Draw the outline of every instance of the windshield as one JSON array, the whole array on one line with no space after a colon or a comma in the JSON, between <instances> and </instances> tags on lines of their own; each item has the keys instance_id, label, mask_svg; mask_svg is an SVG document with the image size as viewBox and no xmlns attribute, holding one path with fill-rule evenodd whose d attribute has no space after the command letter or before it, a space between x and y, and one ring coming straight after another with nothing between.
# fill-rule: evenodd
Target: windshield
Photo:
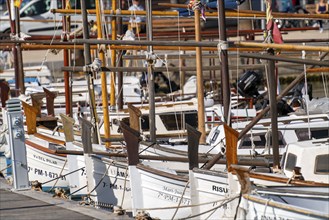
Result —
<instances>
[{"instance_id":1,"label":"windshield","mask_svg":"<svg viewBox=\"0 0 329 220\"><path fill-rule=\"evenodd\" d=\"M32 0L22 0L20 8L23 8L26 4L30 2ZM4 12L3 15L8 15L8 10Z\"/></svg>"},{"instance_id":2,"label":"windshield","mask_svg":"<svg viewBox=\"0 0 329 220\"><path fill-rule=\"evenodd\" d=\"M27 3L31 1L32 0L23 0L21 4L20 8L23 8Z\"/></svg>"}]
</instances>

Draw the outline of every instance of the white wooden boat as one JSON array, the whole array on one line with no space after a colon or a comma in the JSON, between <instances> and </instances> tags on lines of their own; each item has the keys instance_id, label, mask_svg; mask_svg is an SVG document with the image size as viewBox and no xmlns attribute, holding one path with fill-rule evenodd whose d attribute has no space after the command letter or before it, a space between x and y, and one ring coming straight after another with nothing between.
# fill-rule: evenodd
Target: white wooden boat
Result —
<instances>
[{"instance_id":1,"label":"white wooden boat","mask_svg":"<svg viewBox=\"0 0 329 220\"><path fill-rule=\"evenodd\" d=\"M193 216L197 216L200 219L234 218L237 214L238 207L240 203L239 218L244 219L269 218L275 218L284 217L290 219L313 217L320 219L328 215L328 210L319 208L323 206L328 207L329 185L327 174L328 170L328 139L313 140L293 143L288 145L283 169L283 173L272 173L270 169L244 168L237 166L231 166L235 169L227 173L213 170L209 171L202 169L195 168L190 170L191 192L192 204L196 205L192 208ZM199 205L208 201L215 201L216 198L223 203L229 201L229 204L222 205L217 203L203 205ZM298 170L306 170L305 178L303 173L291 172L296 166L300 166ZM250 189L251 182L260 186L256 190ZM238 203L240 191L244 194L241 202ZM309 154L305 151L305 148L313 152ZM295 161L290 158L295 156ZM287 155L291 155L289 159Z\"/></svg>"},{"instance_id":2,"label":"white wooden boat","mask_svg":"<svg viewBox=\"0 0 329 220\"><path fill-rule=\"evenodd\" d=\"M29 180L34 181L36 180L43 185L42 186L43 190L47 190L54 187L68 188L69 184L67 177L65 176L68 172L68 169L65 155L60 155L55 153L55 149L62 148L64 147L64 145L54 144L44 140L34 137L30 136L26 140L27 162L29 175Z\"/></svg>"},{"instance_id":3,"label":"white wooden boat","mask_svg":"<svg viewBox=\"0 0 329 220\"><path fill-rule=\"evenodd\" d=\"M311 138L317 139L321 138L328 137L329 133L329 115L325 114L314 114L309 116L309 120L307 116L298 116L294 115L281 117L278 118L279 124L278 128L279 130L279 152L281 156L286 150L286 146L291 143L308 139L308 132L310 131ZM238 141L237 152L238 156L250 156L254 157L268 155L272 155L272 149L270 146L270 119L262 119L254 128ZM153 143L141 142L140 149L143 154L167 156L178 156L187 157L187 146L186 139L181 139L175 142L173 141L166 144L160 144L156 145ZM201 144L199 147L199 153L211 156L221 152L225 153L226 149L224 126L222 122L221 124L211 129L206 140L207 144ZM243 128L250 122L240 122L233 125L234 127Z\"/></svg>"},{"instance_id":4,"label":"white wooden boat","mask_svg":"<svg viewBox=\"0 0 329 220\"><path fill-rule=\"evenodd\" d=\"M246 193L242 196L237 215L241 218L245 219L266 218L303 219L328 219L329 215L328 204L328 187L305 186L301 187L293 186L282 186L278 187L253 187L248 194Z\"/></svg>"}]
</instances>

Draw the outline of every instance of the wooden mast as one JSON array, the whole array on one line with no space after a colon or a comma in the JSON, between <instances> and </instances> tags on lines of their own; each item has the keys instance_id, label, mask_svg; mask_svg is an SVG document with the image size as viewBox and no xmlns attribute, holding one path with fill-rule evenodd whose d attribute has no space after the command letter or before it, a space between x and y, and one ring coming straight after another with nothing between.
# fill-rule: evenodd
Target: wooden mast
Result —
<instances>
[{"instance_id":1,"label":"wooden mast","mask_svg":"<svg viewBox=\"0 0 329 220\"><path fill-rule=\"evenodd\" d=\"M329 14L303 14L281 13L272 13L273 17L276 19L304 19L312 20L315 19L321 20L321 19L325 20L329 19ZM230 10L226 9L225 12L225 16L228 18L235 18L239 16L241 18L264 19L266 16L266 14L261 12L255 11L242 11L238 12L234 10ZM180 13L176 11L152 11L152 15L157 16L176 16ZM56 13L66 14L64 13L73 14L81 14L81 10L72 9L70 10L56 9L52 9L51 12ZM103 14L110 16L116 16L117 12L114 10L104 10ZM205 12L206 17L218 17L218 12ZM130 15L132 11L126 10L122 10L119 15ZM135 14L138 15L146 15L146 11L136 11ZM96 14L96 10L88 10L88 14ZM186 8L186 5L182 5L184 6L179 8ZM172 5L168 5L169 7L173 7ZM164 4L159 3L160 6Z\"/></svg>"},{"instance_id":2,"label":"wooden mast","mask_svg":"<svg viewBox=\"0 0 329 220\"><path fill-rule=\"evenodd\" d=\"M275 61L271 60L269 60L268 59L266 69L267 67L266 75L267 81L270 106L271 118L271 137L272 143L273 157L273 169L278 171L280 163L279 154L278 131L278 122L277 118L278 114L277 108L276 91L277 86L275 72Z\"/></svg>"},{"instance_id":3,"label":"wooden mast","mask_svg":"<svg viewBox=\"0 0 329 220\"><path fill-rule=\"evenodd\" d=\"M124 72L121 71L117 72L118 90L117 106L119 111L123 109L123 73ZM121 36L126 33L123 33L123 21L121 16L117 17L116 16L116 20L118 28L117 33L120 37ZM119 55L120 56L118 60L117 66L122 67L123 67L123 60L122 58L123 54L123 50L120 50ZM118 2L119 8L119 10L122 10L123 5L121 0Z\"/></svg>"},{"instance_id":4,"label":"wooden mast","mask_svg":"<svg viewBox=\"0 0 329 220\"><path fill-rule=\"evenodd\" d=\"M12 50L14 58L15 80L15 95L18 97L20 93L23 94L25 93L24 76L23 68L22 51L21 45L20 43L16 43L12 48ZM12 5L13 1L8 0L6 1L7 5L10 22L11 33L14 35L20 36L20 20L19 8L14 5ZM14 18L12 13L12 12L14 13Z\"/></svg>"},{"instance_id":5,"label":"wooden mast","mask_svg":"<svg viewBox=\"0 0 329 220\"><path fill-rule=\"evenodd\" d=\"M115 82L116 84L115 77L115 72L111 72L110 77L111 81L110 94L110 104L112 108L114 108L116 103L115 102ZM116 40L117 35L117 31L116 29L117 27L115 18L111 18L111 29L112 35L111 33L112 40ZM113 49L111 51L111 56L112 66L116 67L116 51L117 50ZM115 11L116 11L117 7L117 0L112 0L112 10Z\"/></svg>"},{"instance_id":6,"label":"wooden mast","mask_svg":"<svg viewBox=\"0 0 329 220\"><path fill-rule=\"evenodd\" d=\"M202 48L200 47L196 47L196 65L197 85L197 90L198 110L198 128L199 132L201 132L200 142L201 144L205 143L206 139L205 123L205 119L204 98L204 87L203 83L202 64ZM196 7L195 6L194 12L195 32L195 39L196 43L201 41L200 26L200 8Z\"/></svg>"},{"instance_id":7,"label":"wooden mast","mask_svg":"<svg viewBox=\"0 0 329 220\"><path fill-rule=\"evenodd\" d=\"M153 53L153 46L148 44L147 49L148 53L147 58L147 67L148 79L149 101L149 115L150 135L150 139L151 143L156 141L155 112L155 93L154 76L153 67L154 69L154 64L156 60ZM146 0L146 21L147 41L151 42L152 40L153 42L152 17L152 5L151 0Z\"/></svg>"},{"instance_id":8,"label":"wooden mast","mask_svg":"<svg viewBox=\"0 0 329 220\"><path fill-rule=\"evenodd\" d=\"M103 112L104 128L105 138L110 138L110 130L109 117L108 100L107 81L106 72L102 71L101 74L101 78L102 98L102 108ZM101 15L100 0L96 0L96 15L97 23L96 21L97 27L97 35L98 39L102 39L103 37L103 32ZM105 57L104 52L101 48L99 51L99 57L102 62L102 66L105 67L106 65L106 61ZM106 146L109 147L111 144L111 142L106 142Z\"/></svg>"},{"instance_id":9,"label":"wooden mast","mask_svg":"<svg viewBox=\"0 0 329 220\"><path fill-rule=\"evenodd\" d=\"M70 74L68 71L64 71L64 78L65 96L65 100L66 106L65 104L66 114L72 117L72 90L70 87ZM70 31L70 16L64 15L63 18L63 28L62 39L64 43L70 39L66 39L69 38L68 34ZM65 67L70 65L69 58L69 49L63 49L63 66ZM66 1L67 0L62 0L62 8L65 9L67 8Z\"/></svg>"},{"instance_id":10,"label":"wooden mast","mask_svg":"<svg viewBox=\"0 0 329 220\"><path fill-rule=\"evenodd\" d=\"M90 100L90 107L92 118L94 123L93 125L94 133L93 131L94 136L93 139L94 143L100 143L99 129L98 126L98 118L96 110L95 98L94 87L94 81L92 75L93 73L89 71L86 76L87 80L89 96ZM86 8L85 1L81 1L81 6L83 25L83 35L84 39L89 39L89 32L88 23L87 12ZM89 65L91 64L91 60L90 47L89 43L84 43L84 49L85 65Z\"/></svg>"},{"instance_id":11,"label":"wooden mast","mask_svg":"<svg viewBox=\"0 0 329 220\"><path fill-rule=\"evenodd\" d=\"M221 84L223 100L224 114L224 121L229 124L230 106L230 93L229 76L228 61L228 57L227 48L228 48L226 32L226 27L225 8L224 1L219 0L217 1L219 13L219 18L220 26L219 24L220 32L220 42L218 47L220 48L221 68Z\"/></svg>"}]
</instances>

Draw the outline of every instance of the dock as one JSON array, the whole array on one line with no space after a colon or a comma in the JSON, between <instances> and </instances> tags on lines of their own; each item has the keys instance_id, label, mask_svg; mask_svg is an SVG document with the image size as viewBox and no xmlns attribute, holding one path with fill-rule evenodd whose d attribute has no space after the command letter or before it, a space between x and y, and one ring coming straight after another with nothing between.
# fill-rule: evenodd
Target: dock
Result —
<instances>
[{"instance_id":1,"label":"dock","mask_svg":"<svg viewBox=\"0 0 329 220\"><path fill-rule=\"evenodd\" d=\"M51 194L44 192L36 191L32 190L14 191L11 190L11 186L8 185L4 179L0 179L0 220L6 220L13 219L17 220L22 219L60 219L77 219L81 220L106 219L120 220L127 219L133 219L126 215L117 215L111 212L105 210L97 209L93 207L79 205L79 202L75 201L53 198Z\"/></svg>"}]
</instances>

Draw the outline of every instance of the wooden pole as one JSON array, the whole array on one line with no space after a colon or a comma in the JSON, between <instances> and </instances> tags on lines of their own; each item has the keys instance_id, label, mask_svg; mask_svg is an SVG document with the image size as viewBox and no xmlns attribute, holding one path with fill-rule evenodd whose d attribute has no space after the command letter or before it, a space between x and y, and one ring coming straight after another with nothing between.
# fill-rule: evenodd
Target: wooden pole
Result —
<instances>
[{"instance_id":1,"label":"wooden pole","mask_svg":"<svg viewBox=\"0 0 329 220\"><path fill-rule=\"evenodd\" d=\"M118 88L118 95L117 102L118 110L122 110L123 108L123 73L124 72L121 71L117 72ZM116 20L117 20L118 28L118 35L121 36L126 33L123 33L123 24L122 17L117 17ZM119 53L120 55L117 66L122 67L123 65L123 61L122 57L123 53L123 49L122 51L121 49ZM118 1L119 7L119 9L122 9L123 5L121 0Z\"/></svg>"},{"instance_id":2,"label":"wooden pole","mask_svg":"<svg viewBox=\"0 0 329 220\"><path fill-rule=\"evenodd\" d=\"M19 96L18 92L19 88L19 83L18 85L19 77L18 69L17 54L17 49L16 44L12 44L12 45L10 48L11 52L12 51L14 59L15 63L14 61L15 80L15 96ZM15 20L14 20L11 8L15 6L13 6L11 5L11 1L9 0L6 1L7 5L8 13L9 17L10 27L10 32L15 35L16 31L15 26Z\"/></svg>"},{"instance_id":3,"label":"wooden pole","mask_svg":"<svg viewBox=\"0 0 329 220\"><path fill-rule=\"evenodd\" d=\"M116 83L115 78L116 76L115 72L111 72L110 77L111 81L110 94L110 104L112 108L115 108L115 103L116 105L115 98L115 85ZM111 29L112 35L111 33L112 40L116 40L117 34L117 30L116 20L115 18L111 18ZM112 48L111 49L111 58L112 66L116 67L116 50ZM112 10L115 11L116 11L117 7L117 2L116 0L112 0Z\"/></svg>"},{"instance_id":4,"label":"wooden pole","mask_svg":"<svg viewBox=\"0 0 329 220\"><path fill-rule=\"evenodd\" d=\"M200 133L201 131L200 144L204 144L206 140L205 121L204 97L204 86L203 82L202 65L202 51L201 47L196 47L196 65L197 85L197 90L198 110L198 129ZM201 31L200 22L200 9L196 8L194 11L195 32L195 39L196 43L201 41L200 29Z\"/></svg>"},{"instance_id":5,"label":"wooden pole","mask_svg":"<svg viewBox=\"0 0 329 220\"><path fill-rule=\"evenodd\" d=\"M263 43L245 42L235 42L235 46L236 45L240 47L256 47L265 49L268 48L278 49L285 50L290 50L303 51L301 50L308 51L325 52L329 52L329 46L309 46L299 45L283 44L267 43Z\"/></svg>"},{"instance_id":6,"label":"wooden pole","mask_svg":"<svg viewBox=\"0 0 329 220\"><path fill-rule=\"evenodd\" d=\"M98 118L96 109L95 98L94 87L94 83L92 75L93 74L92 72L88 72L86 76L88 85L89 96L90 100L90 109L92 117L94 128L93 126L94 131L93 133L94 137L93 139L94 143L100 143L99 129L98 126ZM84 39L89 39L89 34L88 21L86 9L85 1L81 1L82 18L83 22L83 33ZM88 43L84 43L84 49L85 65L90 65L91 63L90 45Z\"/></svg>"},{"instance_id":7,"label":"wooden pole","mask_svg":"<svg viewBox=\"0 0 329 220\"><path fill-rule=\"evenodd\" d=\"M262 54L244 53L240 53L240 57L244 57L258 59L263 59L277 61L289 62L302 64L313 65L325 66L329 66L329 63L324 61L310 60L303 59L293 58L282 56L276 56L268 54Z\"/></svg>"},{"instance_id":8,"label":"wooden pole","mask_svg":"<svg viewBox=\"0 0 329 220\"><path fill-rule=\"evenodd\" d=\"M181 55L183 55L185 54L185 51L183 51L183 54L180 54L179 57L179 69L180 83L181 94L184 95L184 91L185 79L186 71L185 73L184 67L186 67L186 63L184 57L183 59Z\"/></svg>"},{"instance_id":9,"label":"wooden pole","mask_svg":"<svg viewBox=\"0 0 329 220\"><path fill-rule=\"evenodd\" d=\"M303 14L281 13L272 13L275 20L276 19L283 19L281 18L290 19L301 19L306 20L321 19L325 19L323 20L329 19L329 14ZM242 19L246 18L257 19L262 19L266 18L266 14L262 12L254 11L241 11L238 13L237 11L231 10L226 9L225 16L228 18L236 18L238 17ZM115 10L104 10L103 14L108 16L126 16L131 14L131 11L127 10L122 10L119 15L117 13ZM152 16L171 16L176 17L180 14L176 11L152 11ZM81 14L81 10L77 10L73 9L69 10L57 9L52 9L51 11L52 13L69 14ZM218 17L218 12L206 12L205 15L207 17ZM145 16L147 11L136 11L135 14L138 15ZM96 10L87 10L88 14L96 14ZM185 7L186 9L186 4Z\"/></svg>"},{"instance_id":10,"label":"wooden pole","mask_svg":"<svg viewBox=\"0 0 329 220\"><path fill-rule=\"evenodd\" d=\"M220 49L221 65L221 85L223 98L224 116L224 121L229 124L229 115L231 110L230 107L230 91L229 76L228 61L227 46L228 48L226 33L226 27L225 8L224 1L222 0L218 0L217 2L219 11L220 31L220 41L219 45Z\"/></svg>"},{"instance_id":11,"label":"wooden pole","mask_svg":"<svg viewBox=\"0 0 329 220\"><path fill-rule=\"evenodd\" d=\"M65 49L63 48L70 49L84 49L84 45L36 45L26 44L22 44L22 46L21 46L23 50L38 50L59 49ZM147 50L147 46L124 46L114 45L110 47L113 49L124 50ZM166 50L164 51L173 50L177 50L177 46L154 46L154 50ZM253 52L258 51L263 51L263 49L259 48L240 48L239 51ZM214 47L202 47L202 51L218 51L218 49ZM185 52L186 51L195 51L195 46L188 46L184 47ZM0 49L4 49L5 50L11 48L13 44L9 44L5 46L4 45L0 45ZM237 48L229 48L228 51L237 51ZM97 49L97 45L91 45L90 48L93 49Z\"/></svg>"},{"instance_id":12,"label":"wooden pole","mask_svg":"<svg viewBox=\"0 0 329 220\"><path fill-rule=\"evenodd\" d=\"M72 117L72 91L70 87L70 74L68 71L64 71L64 78L65 96L65 100L66 106L65 104L66 114ZM68 34L70 31L70 17L65 15L63 18L62 23L63 21L63 33L62 40L65 42L69 40L70 39L67 39ZM69 49L63 49L63 66L69 66L70 62L69 61ZM62 0L62 8L65 9L66 7L66 0Z\"/></svg>"},{"instance_id":13,"label":"wooden pole","mask_svg":"<svg viewBox=\"0 0 329 220\"><path fill-rule=\"evenodd\" d=\"M155 91L154 78L154 74L153 67L154 69L154 64L156 60L154 56L153 50L153 46L148 44L147 49L148 53L147 58L148 87L149 93L149 115L150 137L150 141L152 142L156 142L155 112ZM147 40L150 42L154 41L153 40L152 17L152 5L151 0L146 0L146 19L147 27L146 25L147 36Z\"/></svg>"},{"instance_id":14,"label":"wooden pole","mask_svg":"<svg viewBox=\"0 0 329 220\"><path fill-rule=\"evenodd\" d=\"M275 72L275 61L271 60L268 60L267 63L266 67L267 69L266 73L268 90L270 106L271 124L271 131L272 147L274 159L273 164L273 169L275 170L279 170L280 163L279 154L278 132L278 125L277 116L278 118L277 106L276 93L277 83ZM273 51L269 53L273 54Z\"/></svg>"},{"instance_id":15,"label":"wooden pole","mask_svg":"<svg viewBox=\"0 0 329 220\"><path fill-rule=\"evenodd\" d=\"M105 138L110 138L110 127L109 116L108 101L107 80L106 72L102 71L101 74L101 79L102 99L102 106L103 112L104 128ZM96 6L97 14L96 12L97 24L97 35L98 39L103 39L103 32L101 15L100 0L96 0ZM105 57L104 52L103 50L99 50L99 57L102 62L102 66L105 67L106 65L106 61ZM105 146L110 147L111 146L111 142L107 142Z\"/></svg>"},{"instance_id":16,"label":"wooden pole","mask_svg":"<svg viewBox=\"0 0 329 220\"><path fill-rule=\"evenodd\" d=\"M15 84L16 82L16 89L19 89L19 93L21 94L25 94L24 72L23 69L23 59L21 45L20 43L17 43L15 47L16 47L16 58L14 62L16 63L17 72L14 72L18 74L15 78L16 79ZM20 17L19 8L15 6L11 6L14 7L15 15L15 33L20 39Z\"/></svg>"}]
</instances>

